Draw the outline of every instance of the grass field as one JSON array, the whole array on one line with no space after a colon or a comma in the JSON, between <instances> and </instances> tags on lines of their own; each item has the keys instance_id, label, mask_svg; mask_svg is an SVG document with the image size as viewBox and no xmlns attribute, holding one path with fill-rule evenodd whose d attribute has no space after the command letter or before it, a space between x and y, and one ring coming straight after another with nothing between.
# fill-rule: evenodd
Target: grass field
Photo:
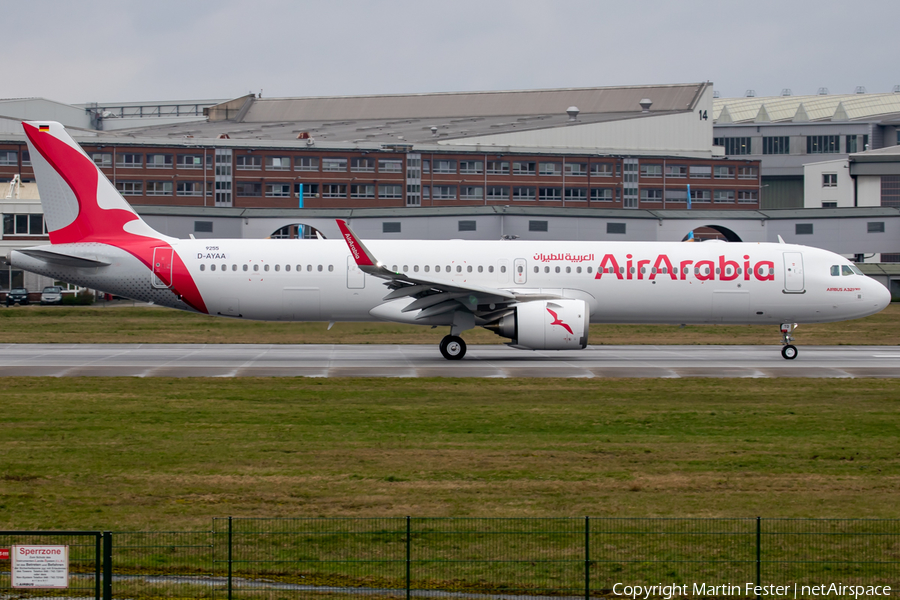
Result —
<instances>
[{"instance_id":1,"label":"grass field","mask_svg":"<svg viewBox=\"0 0 900 600\"><path fill-rule=\"evenodd\" d=\"M0 528L208 529L213 516L697 516L900 517L900 380L412 380L0 378Z\"/></svg>"},{"instance_id":2,"label":"grass field","mask_svg":"<svg viewBox=\"0 0 900 600\"><path fill-rule=\"evenodd\" d=\"M0 343L214 343L405 344L437 344L449 329L387 323L338 323L328 332L326 323L279 323L247 321L206 316L163 308L121 305L104 307L26 307L0 308ZM590 335L590 344L780 344L780 335L776 326L713 325L681 327L677 325L620 325L592 324ZM900 303L894 303L876 316L839 323L802 325L796 333L798 345L900 345ZM469 344L501 344L508 341L479 327L463 334Z\"/></svg>"}]
</instances>

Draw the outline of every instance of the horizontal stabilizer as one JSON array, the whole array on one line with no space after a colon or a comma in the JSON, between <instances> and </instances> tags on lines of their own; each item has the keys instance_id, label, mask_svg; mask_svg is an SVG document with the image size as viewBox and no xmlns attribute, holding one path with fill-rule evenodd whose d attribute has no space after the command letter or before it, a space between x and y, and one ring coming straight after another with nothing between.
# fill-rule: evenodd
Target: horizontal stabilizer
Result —
<instances>
[{"instance_id":1,"label":"horizontal stabilizer","mask_svg":"<svg viewBox=\"0 0 900 600\"><path fill-rule=\"evenodd\" d=\"M85 258L51 251L29 248L17 249L17 251L28 256L53 264L70 267L81 268L95 268L109 265L111 263L98 260Z\"/></svg>"}]
</instances>

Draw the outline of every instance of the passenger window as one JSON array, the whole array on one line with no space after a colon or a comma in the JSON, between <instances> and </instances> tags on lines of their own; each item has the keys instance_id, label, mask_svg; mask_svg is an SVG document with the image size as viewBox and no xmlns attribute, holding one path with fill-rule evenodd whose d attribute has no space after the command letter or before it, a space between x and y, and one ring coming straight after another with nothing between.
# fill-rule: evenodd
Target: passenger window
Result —
<instances>
[{"instance_id":1,"label":"passenger window","mask_svg":"<svg viewBox=\"0 0 900 600\"><path fill-rule=\"evenodd\" d=\"M550 271L550 267L549 266L545 266L544 268L544 272L547 273L551 272Z\"/></svg>"},{"instance_id":2,"label":"passenger window","mask_svg":"<svg viewBox=\"0 0 900 600\"><path fill-rule=\"evenodd\" d=\"M471 265L467 266L467 271L468 273L472 273L473 271L473 269Z\"/></svg>"},{"instance_id":3,"label":"passenger window","mask_svg":"<svg viewBox=\"0 0 900 600\"><path fill-rule=\"evenodd\" d=\"M280 271L280 265L275 264L277 265L275 265L275 270L276 272Z\"/></svg>"},{"instance_id":4,"label":"passenger window","mask_svg":"<svg viewBox=\"0 0 900 600\"><path fill-rule=\"evenodd\" d=\"M394 272L396 272L398 271L398 267L397 265L393 265L391 270Z\"/></svg>"},{"instance_id":5,"label":"passenger window","mask_svg":"<svg viewBox=\"0 0 900 600\"><path fill-rule=\"evenodd\" d=\"M449 273L451 272L451 268L448 264L445 268L445 271Z\"/></svg>"},{"instance_id":6,"label":"passenger window","mask_svg":"<svg viewBox=\"0 0 900 600\"><path fill-rule=\"evenodd\" d=\"M842 275L844 276L848 276L853 274L853 271L849 265L842 265Z\"/></svg>"},{"instance_id":7,"label":"passenger window","mask_svg":"<svg viewBox=\"0 0 900 600\"><path fill-rule=\"evenodd\" d=\"M323 271L323 265L318 265L317 269L319 273Z\"/></svg>"},{"instance_id":8,"label":"passenger window","mask_svg":"<svg viewBox=\"0 0 900 600\"><path fill-rule=\"evenodd\" d=\"M285 270L286 272L290 272L291 271L291 267L288 263L288 265L285 265Z\"/></svg>"},{"instance_id":9,"label":"passenger window","mask_svg":"<svg viewBox=\"0 0 900 600\"><path fill-rule=\"evenodd\" d=\"M217 265L213 264L209 266L211 271L215 271L216 270L216 266Z\"/></svg>"},{"instance_id":10,"label":"passenger window","mask_svg":"<svg viewBox=\"0 0 900 600\"><path fill-rule=\"evenodd\" d=\"M501 266L500 268L500 272L503 273L507 272L506 271L506 266Z\"/></svg>"},{"instance_id":11,"label":"passenger window","mask_svg":"<svg viewBox=\"0 0 900 600\"><path fill-rule=\"evenodd\" d=\"M408 272L408 265L404 265L403 268L403 273Z\"/></svg>"},{"instance_id":12,"label":"passenger window","mask_svg":"<svg viewBox=\"0 0 900 600\"><path fill-rule=\"evenodd\" d=\"M419 266L418 265L414 265L413 267L413 271L416 272L420 271L419 270Z\"/></svg>"},{"instance_id":13,"label":"passenger window","mask_svg":"<svg viewBox=\"0 0 900 600\"><path fill-rule=\"evenodd\" d=\"M265 265L264 266L264 271L268 272L270 270L270 266L271 265L267 264Z\"/></svg>"},{"instance_id":14,"label":"passenger window","mask_svg":"<svg viewBox=\"0 0 900 600\"><path fill-rule=\"evenodd\" d=\"M313 267L312 267L311 263L310 265L307 265L307 271L310 272L311 272Z\"/></svg>"},{"instance_id":15,"label":"passenger window","mask_svg":"<svg viewBox=\"0 0 900 600\"><path fill-rule=\"evenodd\" d=\"M536 266L533 268L534 272L535 273L539 273L539 268L540 267Z\"/></svg>"},{"instance_id":16,"label":"passenger window","mask_svg":"<svg viewBox=\"0 0 900 600\"><path fill-rule=\"evenodd\" d=\"M555 267L555 273L560 273L560 269L561 270L559 266Z\"/></svg>"},{"instance_id":17,"label":"passenger window","mask_svg":"<svg viewBox=\"0 0 900 600\"><path fill-rule=\"evenodd\" d=\"M587 267L587 273L592 273L592 267Z\"/></svg>"},{"instance_id":18,"label":"passenger window","mask_svg":"<svg viewBox=\"0 0 900 600\"><path fill-rule=\"evenodd\" d=\"M258 272L259 270L259 266L260 265L256 264L252 266L254 267L253 268L254 272Z\"/></svg>"},{"instance_id":19,"label":"passenger window","mask_svg":"<svg viewBox=\"0 0 900 600\"><path fill-rule=\"evenodd\" d=\"M248 272L248 266L249 265L245 264L242 266L242 270L246 272L247 270Z\"/></svg>"},{"instance_id":20,"label":"passenger window","mask_svg":"<svg viewBox=\"0 0 900 600\"><path fill-rule=\"evenodd\" d=\"M488 272L491 273L495 272L494 271L494 267L493 266L489 266L488 268Z\"/></svg>"},{"instance_id":21,"label":"passenger window","mask_svg":"<svg viewBox=\"0 0 900 600\"><path fill-rule=\"evenodd\" d=\"M425 265L424 268L424 272L428 273L430 269L429 265Z\"/></svg>"},{"instance_id":22,"label":"passenger window","mask_svg":"<svg viewBox=\"0 0 900 600\"><path fill-rule=\"evenodd\" d=\"M222 264L221 267L222 272L227 271L227 266L226 264Z\"/></svg>"},{"instance_id":23,"label":"passenger window","mask_svg":"<svg viewBox=\"0 0 900 600\"><path fill-rule=\"evenodd\" d=\"M478 266L478 272L481 273L483 272L483 266Z\"/></svg>"},{"instance_id":24,"label":"passenger window","mask_svg":"<svg viewBox=\"0 0 900 600\"><path fill-rule=\"evenodd\" d=\"M567 265L566 269L566 273L571 273L571 267L568 267Z\"/></svg>"},{"instance_id":25,"label":"passenger window","mask_svg":"<svg viewBox=\"0 0 900 600\"><path fill-rule=\"evenodd\" d=\"M328 271L331 272L333 272L334 268L333 265L329 265L328 267Z\"/></svg>"},{"instance_id":26,"label":"passenger window","mask_svg":"<svg viewBox=\"0 0 900 600\"><path fill-rule=\"evenodd\" d=\"M458 272L456 273L461 273L462 271L462 267L459 265L457 265L456 271Z\"/></svg>"},{"instance_id":27,"label":"passenger window","mask_svg":"<svg viewBox=\"0 0 900 600\"><path fill-rule=\"evenodd\" d=\"M200 271L205 271L205 264L201 264L200 267Z\"/></svg>"},{"instance_id":28,"label":"passenger window","mask_svg":"<svg viewBox=\"0 0 900 600\"><path fill-rule=\"evenodd\" d=\"M830 272L831 276L840 276L840 266L838 265L832 265L830 268Z\"/></svg>"},{"instance_id":29,"label":"passenger window","mask_svg":"<svg viewBox=\"0 0 900 600\"><path fill-rule=\"evenodd\" d=\"M238 265L234 264L232 266L232 271L237 271L237 266Z\"/></svg>"},{"instance_id":30,"label":"passenger window","mask_svg":"<svg viewBox=\"0 0 900 600\"><path fill-rule=\"evenodd\" d=\"M576 273L580 273L582 272L582 268L579 266L580 267L576 267Z\"/></svg>"},{"instance_id":31,"label":"passenger window","mask_svg":"<svg viewBox=\"0 0 900 600\"><path fill-rule=\"evenodd\" d=\"M435 267L435 272L439 272L441 271L441 267L438 265L436 266Z\"/></svg>"},{"instance_id":32,"label":"passenger window","mask_svg":"<svg viewBox=\"0 0 900 600\"><path fill-rule=\"evenodd\" d=\"M297 272L301 272L302 270L302 265L296 265L296 270Z\"/></svg>"}]
</instances>

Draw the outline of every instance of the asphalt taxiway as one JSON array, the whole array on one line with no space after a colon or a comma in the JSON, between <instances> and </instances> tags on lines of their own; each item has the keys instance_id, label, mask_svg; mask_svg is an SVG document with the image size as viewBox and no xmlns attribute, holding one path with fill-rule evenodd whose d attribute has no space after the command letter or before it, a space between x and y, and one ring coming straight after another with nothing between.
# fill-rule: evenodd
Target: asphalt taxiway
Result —
<instances>
[{"instance_id":1,"label":"asphalt taxiway","mask_svg":"<svg viewBox=\"0 0 900 600\"><path fill-rule=\"evenodd\" d=\"M434 345L306 345L178 344L4 344L0 346L0 376L263 377L286 376L325 377L575 377L593 378L612 377L668 378L677 377L775 377L900 378L900 346L800 346L799 356L791 361L781 358L779 346L592 346L580 351L524 351L501 346L469 346L467 356L461 361L446 361Z\"/></svg>"}]
</instances>

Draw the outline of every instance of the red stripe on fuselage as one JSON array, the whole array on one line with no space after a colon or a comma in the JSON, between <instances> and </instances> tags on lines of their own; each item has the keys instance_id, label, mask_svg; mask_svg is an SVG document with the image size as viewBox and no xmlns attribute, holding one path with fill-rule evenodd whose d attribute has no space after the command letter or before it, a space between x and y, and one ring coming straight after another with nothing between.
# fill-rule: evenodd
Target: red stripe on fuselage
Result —
<instances>
[{"instance_id":1,"label":"red stripe on fuselage","mask_svg":"<svg viewBox=\"0 0 900 600\"><path fill-rule=\"evenodd\" d=\"M24 130L32 144L64 180L76 196L78 204L78 214L72 223L60 229L49 232L51 244L82 243L103 243L119 248L133 255L152 271L153 249L159 247L171 248L170 244L160 239L128 233L125 229L126 224L140 219L134 212L120 208L104 209L99 207L97 196L99 172L95 164L80 152L50 134L40 132L34 127L23 123ZM198 289L186 266L175 251L173 255L172 273L174 282L164 280L183 301L199 312L209 313Z\"/></svg>"}]
</instances>

